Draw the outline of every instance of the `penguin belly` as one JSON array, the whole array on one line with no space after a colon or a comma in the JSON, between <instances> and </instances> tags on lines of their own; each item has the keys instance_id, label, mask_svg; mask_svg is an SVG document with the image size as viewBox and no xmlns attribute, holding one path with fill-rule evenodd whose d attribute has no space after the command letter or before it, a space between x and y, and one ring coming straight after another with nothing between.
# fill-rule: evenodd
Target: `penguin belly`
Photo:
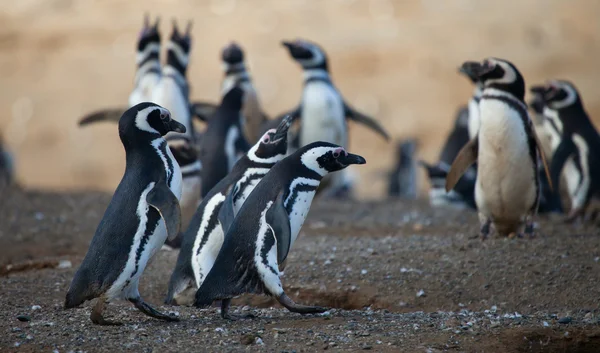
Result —
<instances>
[{"instance_id":1,"label":"penguin belly","mask_svg":"<svg viewBox=\"0 0 600 353\"><path fill-rule=\"evenodd\" d=\"M153 91L159 82L160 78L158 75L152 74L144 75L140 80L137 85L131 93L129 97L129 106L131 107L137 104L148 101L152 100Z\"/></svg>"},{"instance_id":2,"label":"penguin belly","mask_svg":"<svg viewBox=\"0 0 600 353\"><path fill-rule=\"evenodd\" d=\"M307 216L313 199L316 193L316 189L319 185L319 182L311 179L306 179L300 178L293 182L290 188L292 191L284 202L285 207L288 212L290 223L290 234L291 238L290 243L290 249L291 249L300 231ZM313 190L302 191L302 188L297 187L301 185L307 185L316 188Z\"/></svg>"},{"instance_id":3,"label":"penguin belly","mask_svg":"<svg viewBox=\"0 0 600 353\"><path fill-rule=\"evenodd\" d=\"M479 106L478 102L472 99L468 103L468 131L469 139L473 139L477 135L479 128L480 124L479 115Z\"/></svg>"},{"instance_id":4,"label":"penguin belly","mask_svg":"<svg viewBox=\"0 0 600 353\"><path fill-rule=\"evenodd\" d=\"M221 207L226 198L224 194L218 193L211 198L206 205L202 216L202 220L195 236L194 244L192 248L191 263L197 288L200 287L213 266L224 241L224 233L221 225L217 218Z\"/></svg>"},{"instance_id":5,"label":"penguin belly","mask_svg":"<svg viewBox=\"0 0 600 353\"><path fill-rule=\"evenodd\" d=\"M302 107L302 113L300 137L300 145L303 146L316 141L321 141L333 143L341 146L345 148L347 144L347 134L343 103L338 93L330 84L322 82L314 82L308 84L304 91Z\"/></svg>"},{"instance_id":6,"label":"penguin belly","mask_svg":"<svg viewBox=\"0 0 600 353\"><path fill-rule=\"evenodd\" d=\"M515 231L522 221L532 208L536 200L537 192L535 179L537 178L529 150L529 144L522 119L519 114L503 102L492 100L482 100L480 106L480 129L479 134L478 169L475 192L476 203L480 212L491 219L500 233Z\"/></svg>"}]
</instances>

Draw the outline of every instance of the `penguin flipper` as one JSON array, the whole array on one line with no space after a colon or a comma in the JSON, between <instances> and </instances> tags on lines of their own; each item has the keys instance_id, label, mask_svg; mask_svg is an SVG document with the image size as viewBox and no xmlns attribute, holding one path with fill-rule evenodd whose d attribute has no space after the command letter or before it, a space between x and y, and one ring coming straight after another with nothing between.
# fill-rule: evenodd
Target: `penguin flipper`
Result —
<instances>
[{"instance_id":1,"label":"penguin flipper","mask_svg":"<svg viewBox=\"0 0 600 353\"><path fill-rule=\"evenodd\" d=\"M563 138L561 142L555 151L552 158L550 169L550 175L547 179L550 181L550 185L559 185L561 172L567 160L572 154L576 152L576 147L572 139L568 138Z\"/></svg>"},{"instance_id":2,"label":"penguin flipper","mask_svg":"<svg viewBox=\"0 0 600 353\"><path fill-rule=\"evenodd\" d=\"M234 205L233 201L236 191L233 186L228 193L220 209L218 216L219 221L223 230L223 234L227 234L227 232L234 220L235 216L234 209Z\"/></svg>"},{"instance_id":3,"label":"penguin flipper","mask_svg":"<svg viewBox=\"0 0 600 353\"><path fill-rule=\"evenodd\" d=\"M219 106L213 103L203 102L191 102L190 108L192 115L201 121L208 122L213 115L216 111Z\"/></svg>"},{"instance_id":4,"label":"penguin flipper","mask_svg":"<svg viewBox=\"0 0 600 353\"><path fill-rule=\"evenodd\" d=\"M89 114L83 117L78 123L79 126L84 126L93 123L101 121L105 121L118 122L123 114L127 109L123 108L111 108L109 109L99 110Z\"/></svg>"},{"instance_id":5,"label":"penguin flipper","mask_svg":"<svg viewBox=\"0 0 600 353\"><path fill-rule=\"evenodd\" d=\"M477 161L478 153L478 137L476 137L469 141L460 151L452 164L449 172L446 178L446 192L452 190L464 173L468 170L471 165Z\"/></svg>"},{"instance_id":6,"label":"penguin flipper","mask_svg":"<svg viewBox=\"0 0 600 353\"><path fill-rule=\"evenodd\" d=\"M177 198L169 188L165 182L161 181L156 184L152 190L147 195L146 200L150 206L154 207L160 214L163 219L164 219L167 230L167 239L172 240L179 234L181 225L181 212L179 202Z\"/></svg>"},{"instance_id":7,"label":"penguin flipper","mask_svg":"<svg viewBox=\"0 0 600 353\"><path fill-rule=\"evenodd\" d=\"M544 151L542 147L543 146L536 132L534 127L532 126L531 130L531 134L532 134L535 140L541 161L543 165L546 176L548 180L550 190L553 191L554 189L553 185L555 185L552 181L550 171Z\"/></svg>"},{"instance_id":8,"label":"penguin flipper","mask_svg":"<svg viewBox=\"0 0 600 353\"><path fill-rule=\"evenodd\" d=\"M291 238L291 228L289 219L289 215L283 204L283 192L280 192L274 203L267 212L266 217L266 221L271 227L277 240L277 245L278 263L280 264L284 262L290 250Z\"/></svg>"},{"instance_id":9,"label":"penguin flipper","mask_svg":"<svg viewBox=\"0 0 600 353\"><path fill-rule=\"evenodd\" d=\"M381 124L371 117L368 116L357 111L350 106L345 102L344 103L345 116L351 120L364 125L379 134L387 141L390 139L388 134L385 130L381 125Z\"/></svg>"}]
</instances>

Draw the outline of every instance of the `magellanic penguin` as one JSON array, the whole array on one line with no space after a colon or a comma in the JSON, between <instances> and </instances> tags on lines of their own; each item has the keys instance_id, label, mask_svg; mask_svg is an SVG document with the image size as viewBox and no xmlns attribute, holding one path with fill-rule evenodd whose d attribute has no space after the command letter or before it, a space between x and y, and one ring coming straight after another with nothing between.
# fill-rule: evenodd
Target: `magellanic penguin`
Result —
<instances>
[{"instance_id":1,"label":"magellanic penguin","mask_svg":"<svg viewBox=\"0 0 600 353\"><path fill-rule=\"evenodd\" d=\"M161 76L160 50L161 48L161 35L159 31L159 22L161 18L157 17L155 22L151 26L147 13L144 18L144 23L137 42L137 46L136 63L137 67L134 80L134 86L132 91L129 96L127 108L123 107L102 109L91 113L85 116L80 120L79 125L81 126L100 121L112 121L117 122L128 108L140 103L152 100L152 93Z\"/></svg>"},{"instance_id":2,"label":"magellanic penguin","mask_svg":"<svg viewBox=\"0 0 600 353\"><path fill-rule=\"evenodd\" d=\"M287 150L287 133L292 121L290 116L282 121L278 128L267 131L262 137L235 165L230 173L209 191L198 208L185 234L175 269L171 276L168 293L165 304L184 304L179 295L192 285L197 290L212 267L222 245L225 232L232 222L236 213L258 183L270 169L274 165L285 157Z\"/></svg>"},{"instance_id":3,"label":"magellanic penguin","mask_svg":"<svg viewBox=\"0 0 600 353\"><path fill-rule=\"evenodd\" d=\"M418 190L417 161L415 157L417 148L417 141L414 139L408 139L397 144L396 158L397 158L394 170L390 174L388 186L388 196L411 200L417 198Z\"/></svg>"},{"instance_id":4,"label":"magellanic penguin","mask_svg":"<svg viewBox=\"0 0 600 353\"><path fill-rule=\"evenodd\" d=\"M519 228L525 221L525 233L533 236L533 218L536 214L539 205L540 185L538 171L539 158L546 167L546 173L549 174L544 155L524 102L525 84L523 77L513 64L505 60L490 57L482 62L465 62L461 69L478 78L483 84L483 94L479 103L480 119L479 131L476 138L471 140L463 148L453 163L447 177L446 190L451 190L462 175L473 163L477 162L477 177L475 191L475 198L480 217L482 238L488 237L492 223L496 231L501 235L517 234Z\"/></svg>"},{"instance_id":5,"label":"magellanic penguin","mask_svg":"<svg viewBox=\"0 0 600 353\"><path fill-rule=\"evenodd\" d=\"M168 110L152 103L141 103L126 111L119 122L119 135L126 152L126 167L124 175L96 231L84 260L75 274L67 293L64 308L72 308L94 298L99 298L90 316L93 323L102 325L119 324L104 319L102 313L106 303L116 299L123 299L131 302L141 311L149 316L168 321L178 321L176 317L159 312L142 300L138 290L139 279L151 257L157 252L168 237L172 238L180 232L180 216L179 201L182 189L182 178L180 169L163 136L170 132L185 133L185 126L172 119Z\"/></svg>"},{"instance_id":6,"label":"magellanic penguin","mask_svg":"<svg viewBox=\"0 0 600 353\"><path fill-rule=\"evenodd\" d=\"M454 188L447 193L445 189L446 178L452 163L460 151L469 141L469 108L463 105L457 112L453 128L446 140L442 148L437 162L433 164L428 163L423 160L418 161L426 170L427 174L430 183L429 196L430 205L435 207L440 206L450 206L458 208L469 208L476 209L474 193L476 177L476 168L472 165L459 180Z\"/></svg>"},{"instance_id":7,"label":"magellanic penguin","mask_svg":"<svg viewBox=\"0 0 600 353\"><path fill-rule=\"evenodd\" d=\"M228 312L231 298L246 293L266 294L274 297L290 311L304 314L324 312L327 308L300 305L295 303L285 294L280 279L279 267L285 260L296 239L308 213L313 198L322 178L329 173L341 170L352 164L366 164L364 157L347 153L342 147L326 142L314 142L299 149L272 167L243 204L225 235L223 244L212 268L196 293L194 305L198 307L206 307L216 300L221 300L221 314L223 318L232 318Z\"/></svg>"},{"instance_id":8,"label":"magellanic penguin","mask_svg":"<svg viewBox=\"0 0 600 353\"><path fill-rule=\"evenodd\" d=\"M468 129L469 139L473 139L477 134L480 125L479 108L479 102L481 98L483 91L483 85L479 78L471 73L466 71L461 67L458 72L468 77L475 86L471 97L468 102L467 106L468 110Z\"/></svg>"},{"instance_id":9,"label":"magellanic penguin","mask_svg":"<svg viewBox=\"0 0 600 353\"><path fill-rule=\"evenodd\" d=\"M600 196L600 186L597 181L600 180L600 135L590 120L577 89L571 82L563 80L552 80L543 87L533 87L532 90L542 95L545 104L544 109L544 116L552 127L548 128L557 135L552 141L560 141L553 154L551 166L552 183L556 185L559 181L561 174L565 170L571 202L571 206L568 217L570 221L584 214L587 207L593 197Z\"/></svg>"},{"instance_id":10,"label":"magellanic penguin","mask_svg":"<svg viewBox=\"0 0 600 353\"><path fill-rule=\"evenodd\" d=\"M317 141L324 141L347 147L348 143L347 118L354 121L366 125L389 141L389 135L377 121L357 111L346 102L333 83L329 73L328 61L324 50L316 44L305 40L283 41L282 43L288 50L292 58L302 67L304 74L304 85L302 98L299 106L288 114L294 117L300 117L300 128L297 146L293 146L290 150ZM341 189L348 186L345 182L349 179L344 172L333 174L323 180L323 186L329 183L328 194L334 195Z\"/></svg>"},{"instance_id":11,"label":"magellanic penguin","mask_svg":"<svg viewBox=\"0 0 600 353\"><path fill-rule=\"evenodd\" d=\"M201 142L200 155L200 160L203 166L202 173L202 182L201 193L203 198L231 171L237 160L249 150L249 145L242 132L242 119L241 112L244 96L244 90L238 86L234 86L230 91L225 94L218 109L213 116L209 120Z\"/></svg>"}]
</instances>

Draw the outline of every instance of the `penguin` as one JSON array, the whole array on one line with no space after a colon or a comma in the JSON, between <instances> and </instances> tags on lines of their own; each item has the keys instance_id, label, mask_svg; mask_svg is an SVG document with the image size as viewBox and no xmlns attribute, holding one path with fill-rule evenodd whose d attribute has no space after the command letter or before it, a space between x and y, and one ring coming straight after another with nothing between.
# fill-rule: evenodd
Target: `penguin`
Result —
<instances>
[{"instance_id":1,"label":"penguin","mask_svg":"<svg viewBox=\"0 0 600 353\"><path fill-rule=\"evenodd\" d=\"M348 143L348 135L346 118L365 125L389 141L389 136L377 121L357 111L346 102L335 86L330 76L327 56L324 50L316 44L305 40L299 39L295 41L283 41L282 43L287 49L291 57L302 67L304 74L304 86L302 99L298 107L287 114L300 118L300 129L297 142L290 148L290 152L294 149L316 141L325 141L347 147ZM340 173L333 174L324 180L324 184L329 184L330 195L334 195L340 188L347 187L347 170Z\"/></svg>"},{"instance_id":2,"label":"penguin","mask_svg":"<svg viewBox=\"0 0 600 353\"><path fill-rule=\"evenodd\" d=\"M101 121L112 121L117 122L127 109L143 102L151 101L152 95L152 91L159 81L161 76L160 52L161 46L161 35L159 31L159 27L160 17L157 17L155 23L150 25L149 15L145 13L143 27L140 33L137 43L136 63L137 67L135 76L133 89L129 96L127 108L123 107L102 109L91 113L85 116L80 120L79 125L82 126Z\"/></svg>"},{"instance_id":3,"label":"penguin","mask_svg":"<svg viewBox=\"0 0 600 353\"><path fill-rule=\"evenodd\" d=\"M420 159L419 164L425 168L430 183L429 198L430 205L434 207L443 206L451 206L457 208L467 208L476 209L474 192L475 188L476 174L476 168L472 165L459 180L456 186L447 193L445 187L446 178L452 163L460 151L469 141L469 129L470 115L468 106L461 106L458 110L455 119L453 128L447 138L442 148L437 162L432 164Z\"/></svg>"},{"instance_id":4,"label":"penguin","mask_svg":"<svg viewBox=\"0 0 600 353\"><path fill-rule=\"evenodd\" d=\"M126 167L124 175L112 198L96 231L84 260L75 274L67 293L64 305L65 309L73 308L88 300L99 298L89 317L94 324L105 325L119 325L120 323L103 319L103 311L106 303L113 300L122 299L130 301L135 307L148 316L167 321L178 321L177 317L162 313L153 308L141 298L138 288L139 279L152 256L157 252L168 237L172 238L179 233L181 215L178 202L182 191L182 178L180 169L164 138L168 132L185 133L186 127L172 118L168 110L154 103L145 102L128 109L119 121L119 135L126 152Z\"/></svg>"},{"instance_id":5,"label":"penguin","mask_svg":"<svg viewBox=\"0 0 600 353\"><path fill-rule=\"evenodd\" d=\"M14 179L14 170L13 159L12 155L4 146L3 140L0 134L0 195L2 195L5 188L11 184Z\"/></svg>"},{"instance_id":6,"label":"penguin","mask_svg":"<svg viewBox=\"0 0 600 353\"><path fill-rule=\"evenodd\" d=\"M550 169L552 184L557 185L564 169L565 171L571 204L567 220L572 221L583 215L592 198L600 196L600 185L596 182L600 177L600 135L592 123L585 109L579 93L572 82L564 80L551 80L543 87L536 86L532 87L533 91L542 95L545 104L543 112L554 134L553 143L559 142L555 148Z\"/></svg>"},{"instance_id":7,"label":"penguin","mask_svg":"<svg viewBox=\"0 0 600 353\"><path fill-rule=\"evenodd\" d=\"M237 160L249 150L249 145L242 132L242 121L241 112L244 96L244 90L237 86L233 86L230 91L225 94L218 109L208 122L201 144L200 160L203 166L201 175L202 185L202 198L206 197L210 191L216 185L231 171Z\"/></svg>"},{"instance_id":8,"label":"penguin","mask_svg":"<svg viewBox=\"0 0 600 353\"><path fill-rule=\"evenodd\" d=\"M288 310L303 314L325 312L326 308L296 304L285 294L280 279L279 265L284 262L298 235L308 213L311 203L322 178L329 173L341 170L352 164L366 164L365 159L358 155L348 153L341 147L331 143L318 141L303 146L273 166L258 184L241 207L224 237L224 241L213 266L196 293L194 306L201 307L210 306L214 300L221 300L221 316L226 319L236 319L229 312L231 298L246 293L266 294L276 298Z\"/></svg>"},{"instance_id":9,"label":"penguin","mask_svg":"<svg viewBox=\"0 0 600 353\"><path fill-rule=\"evenodd\" d=\"M396 155L396 166L390 175L388 186L388 196L412 200L417 198L418 189L417 164L415 157L417 146L417 141L413 139L409 139L398 143Z\"/></svg>"},{"instance_id":10,"label":"penguin","mask_svg":"<svg viewBox=\"0 0 600 353\"><path fill-rule=\"evenodd\" d=\"M476 77L483 85L483 93L479 103L480 123L477 137L469 141L461 150L452 165L447 177L446 190L451 190L468 167L477 162L477 175L475 191L475 198L481 225L480 232L483 239L488 237L492 224L499 235L515 235L525 222L524 233L533 237L533 219L537 212L540 194L540 184L538 170L539 158L544 165L547 175L549 173L544 155L524 102L525 88L524 78L515 66L507 60L495 58L488 58L481 62L464 62L461 69Z\"/></svg>"},{"instance_id":11,"label":"penguin","mask_svg":"<svg viewBox=\"0 0 600 353\"><path fill-rule=\"evenodd\" d=\"M197 210L190 225L184 234L182 246L173 272L170 279L168 292L165 304L182 304L180 294L191 286L198 289L214 263L223 242L223 236L239 210L252 191L273 165L285 157L287 150L287 133L291 123L291 117L284 119L278 128L267 131L259 140L235 165L231 172L214 187L210 191L204 198Z\"/></svg>"},{"instance_id":12,"label":"penguin","mask_svg":"<svg viewBox=\"0 0 600 353\"><path fill-rule=\"evenodd\" d=\"M468 102L468 134L470 140L474 138L477 134L480 125L479 110L479 102L481 98L483 91L483 87L482 83L479 78L459 67L459 72L469 78L474 85L474 89L471 97Z\"/></svg>"}]
</instances>

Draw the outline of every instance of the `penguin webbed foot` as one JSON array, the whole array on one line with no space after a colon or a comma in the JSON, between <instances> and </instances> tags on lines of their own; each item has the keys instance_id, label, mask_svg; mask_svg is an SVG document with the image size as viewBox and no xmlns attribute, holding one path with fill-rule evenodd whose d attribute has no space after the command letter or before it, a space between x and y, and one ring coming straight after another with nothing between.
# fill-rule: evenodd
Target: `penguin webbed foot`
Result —
<instances>
[{"instance_id":1,"label":"penguin webbed foot","mask_svg":"<svg viewBox=\"0 0 600 353\"><path fill-rule=\"evenodd\" d=\"M147 303L141 298L128 299L135 307L143 313L151 317L162 320L167 321L175 322L180 321L179 318L173 315L169 315L161 312L155 309Z\"/></svg>"},{"instance_id":2,"label":"penguin webbed foot","mask_svg":"<svg viewBox=\"0 0 600 353\"><path fill-rule=\"evenodd\" d=\"M480 229L480 237L482 241L486 240L488 237L490 233L491 227L491 220L492 219L488 218L481 224Z\"/></svg>"},{"instance_id":3,"label":"penguin webbed foot","mask_svg":"<svg viewBox=\"0 0 600 353\"><path fill-rule=\"evenodd\" d=\"M282 293L277 299L281 305L285 307L291 312L302 314L314 314L321 313L325 312L329 310L329 308L316 306L308 306L295 303L295 302L284 293Z\"/></svg>"},{"instance_id":4,"label":"penguin webbed foot","mask_svg":"<svg viewBox=\"0 0 600 353\"><path fill-rule=\"evenodd\" d=\"M252 319L256 318L256 316L252 314L240 315L235 315L230 313L229 310L230 309L231 299L223 299L221 303L221 317L226 320L235 321L242 319Z\"/></svg>"},{"instance_id":5,"label":"penguin webbed foot","mask_svg":"<svg viewBox=\"0 0 600 353\"><path fill-rule=\"evenodd\" d=\"M103 298L99 298L95 306L94 306L90 315L90 319L94 324L106 326L119 326L123 325L123 323L115 321L106 320L103 316L102 313L104 310L107 301Z\"/></svg>"}]
</instances>

